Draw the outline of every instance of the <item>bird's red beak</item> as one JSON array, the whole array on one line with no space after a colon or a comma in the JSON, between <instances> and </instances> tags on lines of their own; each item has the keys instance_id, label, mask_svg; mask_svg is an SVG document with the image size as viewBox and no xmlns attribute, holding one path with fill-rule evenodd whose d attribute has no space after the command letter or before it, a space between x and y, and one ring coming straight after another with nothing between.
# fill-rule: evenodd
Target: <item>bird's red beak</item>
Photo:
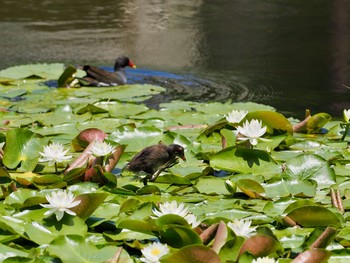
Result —
<instances>
[{"instance_id":1,"label":"bird's red beak","mask_svg":"<svg viewBox=\"0 0 350 263\"><path fill-rule=\"evenodd\" d=\"M133 64L130 60L128 66L133 67L131 68L136 68L136 66L137 65Z\"/></svg>"},{"instance_id":2,"label":"bird's red beak","mask_svg":"<svg viewBox=\"0 0 350 263\"><path fill-rule=\"evenodd\" d=\"M182 156L181 157L182 160L186 161L186 159L184 155Z\"/></svg>"}]
</instances>

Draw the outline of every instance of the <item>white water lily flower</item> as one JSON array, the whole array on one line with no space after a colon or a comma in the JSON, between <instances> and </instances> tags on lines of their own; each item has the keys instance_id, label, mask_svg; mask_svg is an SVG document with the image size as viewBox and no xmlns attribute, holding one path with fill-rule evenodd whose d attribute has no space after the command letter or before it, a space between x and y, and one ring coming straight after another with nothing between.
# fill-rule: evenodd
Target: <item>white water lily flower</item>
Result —
<instances>
[{"instance_id":1,"label":"white water lily flower","mask_svg":"<svg viewBox=\"0 0 350 263\"><path fill-rule=\"evenodd\" d=\"M184 203L182 203L178 204L177 201L173 201L171 202L166 202L162 204L159 204L159 211L158 209L154 209L152 210L155 216L150 216L153 218L157 218L167 214L175 214L185 218L186 215L187 217L188 211L187 207L185 207Z\"/></svg>"},{"instance_id":2,"label":"white water lily flower","mask_svg":"<svg viewBox=\"0 0 350 263\"><path fill-rule=\"evenodd\" d=\"M192 228L195 228L196 227L201 223L194 214L191 213L186 216L185 217L186 220Z\"/></svg>"},{"instance_id":3,"label":"white water lily flower","mask_svg":"<svg viewBox=\"0 0 350 263\"><path fill-rule=\"evenodd\" d=\"M262 121L259 121L255 119L254 119L250 122L247 120L243 125L243 127L239 126L237 127L237 131L244 137L239 137L236 139L241 140L249 140L252 146L253 145L257 145L258 141L259 138L265 134L267 128L266 126L262 127Z\"/></svg>"},{"instance_id":4,"label":"white water lily flower","mask_svg":"<svg viewBox=\"0 0 350 263\"><path fill-rule=\"evenodd\" d=\"M158 243L155 242L143 248L141 251L143 255L144 256L140 258L141 261L147 263L160 263L160 261L159 259L163 256L169 253L169 249L167 245L166 244Z\"/></svg>"},{"instance_id":5,"label":"white water lily flower","mask_svg":"<svg viewBox=\"0 0 350 263\"><path fill-rule=\"evenodd\" d=\"M64 146L62 144L58 143L51 143L50 145L46 146L44 146L43 152L39 152L39 154L43 157L39 159L39 162L48 162L48 163L50 166L56 163L67 161L73 157L71 156L66 156L66 153L70 150L64 150Z\"/></svg>"},{"instance_id":6,"label":"white water lily flower","mask_svg":"<svg viewBox=\"0 0 350 263\"><path fill-rule=\"evenodd\" d=\"M248 238L255 234L255 228L251 227L251 220L237 219L232 222L228 222L227 225L229 227L234 231L237 236L241 236L247 238Z\"/></svg>"},{"instance_id":7,"label":"white water lily flower","mask_svg":"<svg viewBox=\"0 0 350 263\"><path fill-rule=\"evenodd\" d=\"M56 218L59 222L62 219L65 212L71 215L75 215L77 214L69 209L76 206L82 201L80 200L74 201L75 197L75 195L68 191L60 190L61 191L54 192L50 195L47 195L46 198L49 203L50 204L40 204L42 207L51 209L44 213L45 216L49 216L54 213L56 214Z\"/></svg>"},{"instance_id":8,"label":"white water lily flower","mask_svg":"<svg viewBox=\"0 0 350 263\"><path fill-rule=\"evenodd\" d=\"M253 260L252 263L276 263L277 261L276 262L274 258L264 257L260 257L258 258Z\"/></svg>"},{"instance_id":9,"label":"white water lily flower","mask_svg":"<svg viewBox=\"0 0 350 263\"><path fill-rule=\"evenodd\" d=\"M343 114L345 122L349 123L350 119L350 109L346 110L347 109L344 109Z\"/></svg>"},{"instance_id":10,"label":"white water lily flower","mask_svg":"<svg viewBox=\"0 0 350 263\"><path fill-rule=\"evenodd\" d=\"M240 110L233 110L227 115L225 115L227 121L231 123L237 123L241 122L248 113L248 111Z\"/></svg>"},{"instance_id":11,"label":"white water lily flower","mask_svg":"<svg viewBox=\"0 0 350 263\"><path fill-rule=\"evenodd\" d=\"M183 217L188 223L193 228L197 227L201 222L199 221L195 215L189 212L187 207L185 207L184 203L182 203L178 204L176 201L166 202L162 204L160 204L158 209L152 209L154 216L151 216L151 218L155 219L168 214L174 214Z\"/></svg>"},{"instance_id":12,"label":"white water lily flower","mask_svg":"<svg viewBox=\"0 0 350 263\"><path fill-rule=\"evenodd\" d=\"M115 151L115 147L108 143L104 142L95 141L95 142L92 147L91 151L93 155L99 157L106 156L114 152Z\"/></svg>"},{"instance_id":13,"label":"white water lily flower","mask_svg":"<svg viewBox=\"0 0 350 263\"><path fill-rule=\"evenodd\" d=\"M2 149L5 144L5 142L1 142L3 143L0 143L0 151Z\"/></svg>"}]
</instances>

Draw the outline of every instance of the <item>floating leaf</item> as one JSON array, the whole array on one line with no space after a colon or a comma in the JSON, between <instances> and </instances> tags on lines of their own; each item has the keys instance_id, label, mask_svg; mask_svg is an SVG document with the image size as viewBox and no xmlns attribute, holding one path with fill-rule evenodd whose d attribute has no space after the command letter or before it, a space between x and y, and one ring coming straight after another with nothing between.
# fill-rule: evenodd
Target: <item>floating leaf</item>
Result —
<instances>
[{"instance_id":1,"label":"floating leaf","mask_svg":"<svg viewBox=\"0 0 350 263\"><path fill-rule=\"evenodd\" d=\"M81 202L76 206L70 209L71 210L84 220L88 218L95 210L105 199L108 195L105 193L84 193L86 194L81 194L76 197L75 200L81 200Z\"/></svg>"},{"instance_id":2,"label":"floating leaf","mask_svg":"<svg viewBox=\"0 0 350 263\"><path fill-rule=\"evenodd\" d=\"M210 158L210 163L212 167L224 170L237 172L244 173L271 173L279 171L279 166L275 164L268 153L264 151L254 149L250 149L238 147L229 147L217 153Z\"/></svg>"},{"instance_id":3,"label":"floating leaf","mask_svg":"<svg viewBox=\"0 0 350 263\"><path fill-rule=\"evenodd\" d=\"M252 198L263 198L264 194L265 196L265 191L263 187L257 182L253 180L249 179L243 179L236 181L236 185L241 191L247 195Z\"/></svg>"},{"instance_id":4,"label":"floating leaf","mask_svg":"<svg viewBox=\"0 0 350 263\"><path fill-rule=\"evenodd\" d=\"M130 126L123 126L116 131L109 135L108 139L113 140L119 143L119 144L123 144L128 145L128 151L132 151L136 152L141 150L146 147L151 145L156 144L163 138L163 132L159 129L154 127L150 127L144 126L139 128L135 128Z\"/></svg>"},{"instance_id":5,"label":"floating leaf","mask_svg":"<svg viewBox=\"0 0 350 263\"><path fill-rule=\"evenodd\" d=\"M188 222L181 216L174 214L167 214L160 217L156 220L156 225L160 227L160 228L164 227L168 227L168 225L176 225L189 226Z\"/></svg>"},{"instance_id":6,"label":"floating leaf","mask_svg":"<svg viewBox=\"0 0 350 263\"><path fill-rule=\"evenodd\" d=\"M56 238L60 236L67 235L78 235L84 237L87 233L87 226L82 219L78 217L64 216L62 220L54 223L48 219L43 223L36 222L32 222L25 225L25 231L29 238L36 243L40 245L48 244Z\"/></svg>"},{"instance_id":7,"label":"floating leaf","mask_svg":"<svg viewBox=\"0 0 350 263\"><path fill-rule=\"evenodd\" d=\"M315 180L320 186L324 187L328 187L335 183L335 177L334 170L330 168L328 162L321 157L317 155L311 154L303 154L287 161L286 166L285 172L293 178L298 177L300 180L311 179Z\"/></svg>"},{"instance_id":8,"label":"floating leaf","mask_svg":"<svg viewBox=\"0 0 350 263\"><path fill-rule=\"evenodd\" d=\"M141 101L147 99L151 95L157 94L165 90L164 88L157 86L146 84L140 85L142 84L137 84L133 85L123 85L115 87L109 87L104 89L98 88L99 89L94 88L90 98L107 99L114 99L132 101Z\"/></svg>"},{"instance_id":9,"label":"floating leaf","mask_svg":"<svg viewBox=\"0 0 350 263\"><path fill-rule=\"evenodd\" d=\"M58 78L62 72L64 65L59 63L53 63L51 64L36 64L26 65L14 66L0 71L0 77L10 78L17 79L21 79L33 77L41 78L46 79L58 79Z\"/></svg>"},{"instance_id":10,"label":"floating leaf","mask_svg":"<svg viewBox=\"0 0 350 263\"><path fill-rule=\"evenodd\" d=\"M7 258L18 257L27 257L28 255L28 253L21 250L10 247L3 244L0 244L0 262L4 262Z\"/></svg>"},{"instance_id":11,"label":"floating leaf","mask_svg":"<svg viewBox=\"0 0 350 263\"><path fill-rule=\"evenodd\" d=\"M56 256L62 260L62 262L74 262L78 263L97 262L103 262L113 258L116 251L116 246L106 246L99 249L91 242L84 237L71 235L67 235L65 236L61 236L57 238L51 243L48 245L47 250L50 254ZM64 251L64 253L61 252Z\"/></svg>"},{"instance_id":12,"label":"floating leaf","mask_svg":"<svg viewBox=\"0 0 350 263\"><path fill-rule=\"evenodd\" d=\"M295 209L287 214L286 216L294 221L298 225L305 227L328 227L326 226L340 227L341 225L340 215L337 215L326 208L318 206L307 206L301 207Z\"/></svg>"},{"instance_id":13,"label":"floating leaf","mask_svg":"<svg viewBox=\"0 0 350 263\"><path fill-rule=\"evenodd\" d=\"M330 257L331 256L331 252L323 249L311 249L313 250L309 250L305 251L297 256L292 262L295 263L326 263Z\"/></svg>"},{"instance_id":14,"label":"floating leaf","mask_svg":"<svg viewBox=\"0 0 350 263\"><path fill-rule=\"evenodd\" d=\"M186 246L196 244L201 244L202 242L199 236L195 231L188 227L184 226L174 225L172 225L164 229L161 229L159 233L160 240L164 243L176 248L180 248Z\"/></svg>"},{"instance_id":15,"label":"floating leaf","mask_svg":"<svg viewBox=\"0 0 350 263\"><path fill-rule=\"evenodd\" d=\"M271 111L253 111L255 112L250 112L245 118L249 120L256 119L263 121L263 125L269 126L268 127L273 129L287 132L291 134L293 131L292 125L290 123L286 118L285 116L277 112Z\"/></svg>"},{"instance_id":16,"label":"floating leaf","mask_svg":"<svg viewBox=\"0 0 350 263\"><path fill-rule=\"evenodd\" d=\"M315 194L317 189L317 185L316 181L312 180L301 180L297 178L275 178L271 180L266 184L264 184L264 188L266 192L267 197L272 198L279 197L294 196L313 197Z\"/></svg>"},{"instance_id":17,"label":"floating leaf","mask_svg":"<svg viewBox=\"0 0 350 263\"><path fill-rule=\"evenodd\" d=\"M251 253L256 257L264 257L281 250L282 249L278 241L271 237L267 235L258 234L246 240L240 250L240 254L242 254L247 251Z\"/></svg>"},{"instance_id":18,"label":"floating leaf","mask_svg":"<svg viewBox=\"0 0 350 263\"><path fill-rule=\"evenodd\" d=\"M168 256L164 256L161 261L165 263L177 263L181 262L192 263L219 263L221 262L219 256L211 249L205 246L201 245L189 245L175 252Z\"/></svg>"},{"instance_id":19,"label":"floating leaf","mask_svg":"<svg viewBox=\"0 0 350 263\"><path fill-rule=\"evenodd\" d=\"M34 190L26 189L18 189L18 190L12 193L4 200L4 204L10 205L18 209L37 205L41 203L45 203L46 202L45 193L40 193Z\"/></svg>"},{"instance_id":20,"label":"floating leaf","mask_svg":"<svg viewBox=\"0 0 350 263\"><path fill-rule=\"evenodd\" d=\"M154 225L144 221L138 220L133 220L125 219L127 220L123 220L117 224L117 227L122 228L128 229L134 231L143 233L154 236L155 234L159 229Z\"/></svg>"},{"instance_id":21,"label":"floating leaf","mask_svg":"<svg viewBox=\"0 0 350 263\"><path fill-rule=\"evenodd\" d=\"M58 87L69 87L69 85L74 79L74 75L77 71L78 70L74 67L70 65L64 70L64 71L60 77L58 79Z\"/></svg>"},{"instance_id":22,"label":"floating leaf","mask_svg":"<svg viewBox=\"0 0 350 263\"><path fill-rule=\"evenodd\" d=\"M225 179L210 177L209 178L205 177L198 181L195 185L199 192L204 193L208 195L227 194L227 191L225 187L224 188L225 183Z\"/></svg>"},{"instance_id":23,"label":"floating leaf","mask_svg":"<svg viewBox=\"0 0 350 263\"><path fill-rule=\"evenodd\" d=\"M314 115L308 120L307 125L307 133L315 133L319 132L324 125L329 121L331 120L331 116L329 114L325 113L319 113Z\"/></svg>"},{"instance_id":24,"label":"floating leaf","mask_svg":"<svg viewBox=\"0 0 350 263\"><path fill-rule=\"evenodd\" d=\"M34 133L27 129L22 129L21 128L17 129L9 130L6 134L6 142L4 150L4 156L3 161L4 165L11 169L16 168L21 162L21 168L25 171L33 171L38 162L39 156L39 151L42 150L44 139L40 138L40 136Z\"/></svg>"},{"instance_id":25,"label":"floating leaf","mask_svg":"<svg viewBox=\"0 0 350 263\"><path fill-rule=\"evenodd\" d=\"M106 113L108 113L108 111L104 109L91 104L89 104L85 106L79 109L79 110L75 113L79 115L89 112L93 114Z\"/></svg>"}]
</instances>

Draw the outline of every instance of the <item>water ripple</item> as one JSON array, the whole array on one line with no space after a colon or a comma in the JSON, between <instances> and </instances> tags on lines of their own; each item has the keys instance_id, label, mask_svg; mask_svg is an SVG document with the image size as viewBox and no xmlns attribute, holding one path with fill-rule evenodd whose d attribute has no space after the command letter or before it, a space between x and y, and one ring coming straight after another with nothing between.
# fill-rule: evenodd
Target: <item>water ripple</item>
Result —
<instances>
[{"instance_id":1,"label":"water ripple","mask_svg":"<svg viewBox=\"0 0 350 263\"><path fill-rule=\"evenodd\" d=\"M155 96L146 103L149 106L156 107L163 102L169 102L173 100L183 100L203 102L225 102L230 101L234 102L249 101L254 101L263 103L267 103L278 98L282 95L281 92L276 90L271 87L262 85L255 85L245 80L241 82L235 75L230 78L226 78L222 80L210 79L210 76L206 79L195 77L191 75L179 75L165 72L148 70L137 69L135 70L128 71L129 81L131 83L143 83L161 86L167 90L160 94Z\"/></svg>"}]
</instances>

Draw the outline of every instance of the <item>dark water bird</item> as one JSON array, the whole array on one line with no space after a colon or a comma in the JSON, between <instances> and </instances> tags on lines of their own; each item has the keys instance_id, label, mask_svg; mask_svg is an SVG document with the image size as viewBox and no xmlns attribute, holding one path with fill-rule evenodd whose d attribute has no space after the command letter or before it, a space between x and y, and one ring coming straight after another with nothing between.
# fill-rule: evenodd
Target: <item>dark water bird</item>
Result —
<instances>
[{"instance_id":1,"label":"dark water bird","mask_svg":"<svg viewBox=\"0 0 350 263\"><path fill-rule=\"evenodd\" d=\"M147 147L135 155L131 161L127 164L125 168L130 171L137 172L144 172L148 174L143 181L144 185L147 185L147 180L151 181L155 181L158 176L163 170L168 168L172 166L177 163L177 157L179 157L185 161L184 148L177 144L172 144L168 146L162 143Z\"/></svg>"},{"instance_id":2,"label":"dark water bird","mask_svg":"<svg viewBox=\"0 0 350 263\"><path fill-rule=\"evenodd\" d=\"M124 68L128 66L133 68L137 68L136 67L127 56L121 56L116 59L114 66L114 72L110 72L100 68L94 66L86 65L80 68L86 72L86 76L80 79L81 84L85 86L113 86L125 84L127 83L127 77Z\"/></svg>"}]
</instances>

